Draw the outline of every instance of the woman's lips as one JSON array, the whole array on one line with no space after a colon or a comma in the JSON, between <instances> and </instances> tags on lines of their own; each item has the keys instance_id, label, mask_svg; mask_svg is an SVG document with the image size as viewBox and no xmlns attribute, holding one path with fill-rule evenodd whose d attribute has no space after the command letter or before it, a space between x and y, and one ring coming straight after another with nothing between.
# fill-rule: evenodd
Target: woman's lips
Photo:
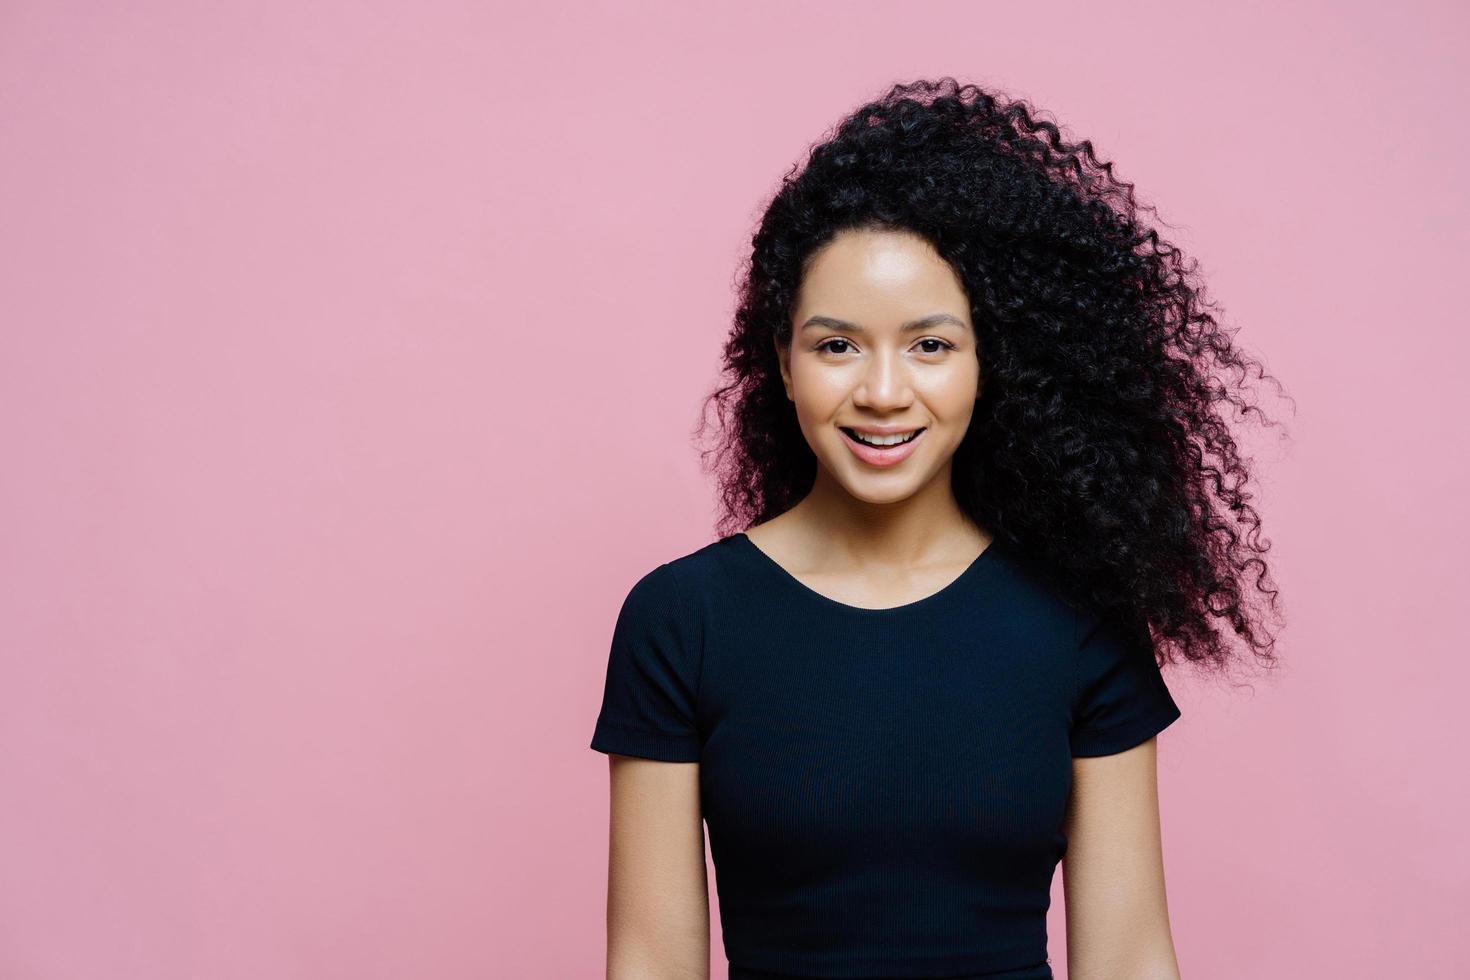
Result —
<instances>
[{"instance_id":1,"label":"woman's lips","mask_svg":"<svg viewBox=\"0 0 1470 980\"><path fill-rule=\"evenodd\" d=\"M896 465L911 455L928 430L921 428L914 437L903 443L889 447L870 446L855 439L843 429L839 428L842 437L849 448L858 459L872 466L885 467Z\"/></svg>"}]
</instances>

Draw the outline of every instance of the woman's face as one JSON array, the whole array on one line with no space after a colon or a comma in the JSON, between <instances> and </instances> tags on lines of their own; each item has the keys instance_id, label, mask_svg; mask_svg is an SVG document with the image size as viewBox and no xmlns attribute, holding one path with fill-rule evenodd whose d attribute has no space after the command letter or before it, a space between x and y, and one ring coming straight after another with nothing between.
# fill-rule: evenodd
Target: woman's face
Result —
<instances>
[{"instance_id":1,"label":"woman's face","mask_svg":"<svg viewBox=\"0 0 1470 980\"><path fill-rule=\"evenodd\" d=\"M941 475L948 478L952 457L967 431L982 384L969 302L957 275L924 238L904 231L843 231L811 258L795 302L790 350L776 346L787 394L794 403L799 424L821 467L853 497L872 503L889 503L909 498ZM856 441L855 434L883 430L918 436L910 443L892 448L873 448Z\"/></svg>"}]
</instances>

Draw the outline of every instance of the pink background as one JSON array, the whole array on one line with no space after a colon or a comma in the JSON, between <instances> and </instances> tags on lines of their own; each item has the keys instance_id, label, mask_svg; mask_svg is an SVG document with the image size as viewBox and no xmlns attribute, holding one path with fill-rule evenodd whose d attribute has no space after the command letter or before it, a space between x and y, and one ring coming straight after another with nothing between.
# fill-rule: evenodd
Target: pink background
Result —
<instances>
[{"instance_id":1,"label":"pink background","mask_svg":"<svg viewBox=\"0 0 1470 980\"><path fill-rule=\"evenodd\" d=\"M1465 967L1470 874L1466 837L1466 536L1467 8L1461 3L792 4L10 3L0 5L0 426L6 462L0 475L0 976L8 980L252 980L602 976L608 761L588 748L616 606L639 574L712 539L713 498L689 439L732 307L731 281L761 205L785 169L842 114L897 79L951 73L1030 98L1113 161L1174 227L1165 234L1200 259L1213 295L1296 401L1261 396L1290 434L1251 433L1287 616L1282 672L1240 690L1169 675L1185 716L1160 741L1171 921L1187 978L1448 977ZM1060 978L1066 949L1058 874L1050 946ZM716 917L713 977L725 975Z\"/></svg>"}]
</instances>

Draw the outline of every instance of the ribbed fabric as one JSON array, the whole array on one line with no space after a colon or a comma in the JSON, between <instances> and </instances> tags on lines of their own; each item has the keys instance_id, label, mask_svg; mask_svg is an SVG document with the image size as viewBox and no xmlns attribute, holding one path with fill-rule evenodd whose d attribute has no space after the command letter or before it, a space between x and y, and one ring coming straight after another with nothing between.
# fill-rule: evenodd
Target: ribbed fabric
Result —
<instances>
[{"instance_id":1,"label":"ribbed fabric","mask_svg":"<svg viewBox=\"0 0 1470 980\"><path fill-rule=\"evenodd\" d=\"M658 566L631 587L614 627L601 710L590 746L597 751L700 765L701 806L709 830L725 949L733 980L884 977L1019 980L1048 979L1046 921L1053 871L1067 849L1062 827L1070 787L1072 757L1115 753L1149 739L1181 716L1146 641L1088 613L1078 613L1049 591L997 540L962 575L934 595L891 609L865 609L833 601L801 583L740 533Z\"/></svg>"},{"instance_id":2,"label":"ribbed fabric","mask_svg":"<svg viewBox=\"0 0 1470 980\"><path fill-rule=\"evenodd\" d=\"M1043 962L1023 969L980 973L967 973L962 975L946 974L943 980L1054 980L1054 975L1048 962ZM752 970L731 963L728 974L728 980L811 980L807 977L791 974ZM865 980L889 980L894 975L888 974L881 978L865 978Z\"/></svg>"}]
</instances>

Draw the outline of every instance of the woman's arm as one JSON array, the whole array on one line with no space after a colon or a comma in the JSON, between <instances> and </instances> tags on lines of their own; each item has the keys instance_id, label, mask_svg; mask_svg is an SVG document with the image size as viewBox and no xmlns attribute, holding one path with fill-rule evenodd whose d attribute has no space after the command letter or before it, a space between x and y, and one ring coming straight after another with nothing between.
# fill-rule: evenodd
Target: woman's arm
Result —
<instances>
[{"instance_id":1,"label":"woman's arm","mask_svg":"<svg viewBox=\"0 0 1470 980\"><path fill-rule=\"evenodd\" d=\"M610 754L611 802L607 921L607 980L709 980L710 929L703 825L700 804L698 763L666 762Z\"/></svg>"},{"instance_id":2,"label":"woman's arm","mask_svg":"<svg viewBox=\"0 0 1470 980\"><path fill-rule=\"evenodd\" d=\"M1069 980L1177 980L1180 976L1170 931L1165 892L1156 770L1157 738L1152 738L1128 750L1109 755L1073 759L1073 786L1065 823L1068 846L1063 862Z\"/></svg>"}]
</instances>

